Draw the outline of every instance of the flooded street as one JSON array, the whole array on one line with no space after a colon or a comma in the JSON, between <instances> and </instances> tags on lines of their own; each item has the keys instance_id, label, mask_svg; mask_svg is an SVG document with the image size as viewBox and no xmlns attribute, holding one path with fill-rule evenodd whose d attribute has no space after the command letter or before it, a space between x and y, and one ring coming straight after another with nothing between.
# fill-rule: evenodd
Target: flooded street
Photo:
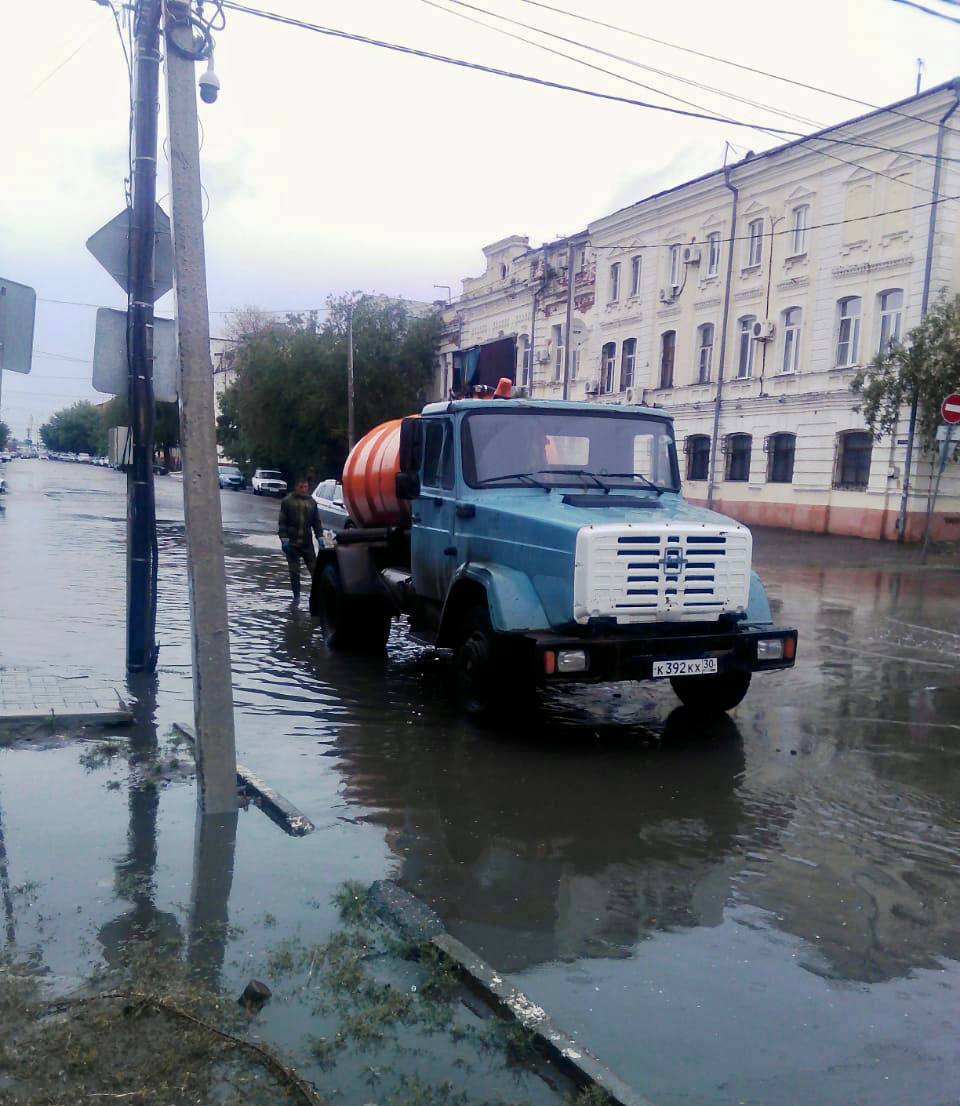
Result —
<instances>
[{"instance_id":1,"label":"flooded street","mask_svg":"<svg viewBox=\"0 0 960 1106\"><path fill-rule=\"evenodd\" d=\"M211 878L194 853L194 788L173 781L150 798L109 786L128 771L121 757L95 789L74 746L0 752L0 822L6 944L33 953L55 973L71 976L110 959L123 934L147 914L174 942L191 945L187 904L223 924L221 943L198 950L199 963L238 982L269 942L298 933L326 933L334 923L330 896L343 881L393 878L436 910L450 932L518 984L625 1080L660 1106L699 1104L934 1106L960 1101L960 578L945 561L921 571L914 549L773 531L755 533L755 561L780 619L801 632L796 670L757 678L743 705L706 731L681 712L669 686L607 685L557 692L516 732L483 730L463 719L448 698L451 665L394 629L388 656L379 659L333 656L324 648L309 613L289 611L287 572L275 534L276 501L223 491L239 759L308 814L318 831L293 842L255 810L242 814L236 841L214 843L233 857L232 881ZM0 664L109 683L138 699L139 739L162 740L175 722L193 723L181 484L172 477L157 478L160 555L158 680L126 684L124 673L124 477L108 469L20 460L4 468L9 489L0 518ZM281 1038L304 1030L299 1009L276 1004L267 1011L269 1030ZM50 829L34 813L54 793L64 821ZM478 1099L494 1092L479 1076Z\"/></svg>"}]
</instances>

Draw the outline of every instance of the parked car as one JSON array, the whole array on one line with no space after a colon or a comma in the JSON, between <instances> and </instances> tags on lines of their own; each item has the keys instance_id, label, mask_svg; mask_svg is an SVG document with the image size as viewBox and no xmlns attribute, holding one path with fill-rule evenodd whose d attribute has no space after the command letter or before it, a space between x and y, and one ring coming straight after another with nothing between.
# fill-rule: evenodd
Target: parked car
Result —
<instances>
[{"instance_id":1,"label":"parked car","mask_svg":"<svg viewBox=\"0 0 960 1106\"><path fill-rule=\"evenodd\" d=\"M241 490L245 484L243 476L240 470L236 465L227 463L219 463L218 470L219 485L221 489L226 488L233 490Z\"/></svg>"},{"instance_id":2,"label":"parked car","mask_svg":"<svg viewBox=\"0 0 960 1106\"><path fill-rule=\"evenodd\" d=\"M256 469L251 482L254 495L269 495L284 496L287 491L287 484L278 470Z\"/></svg>"},{"instance_id":3,"label":"parked car","mask_svg":"<svg viewBox=\"0 0 960 1106\"><path fill-rule=\"evenodd\" d=\"M313 498L317 504L319 516L324 529L336 531L352 527L353 523L349 516L343 500L342 484L334 479L328 479L318 484L313 493Z\"/></svg>"}]
</instances>

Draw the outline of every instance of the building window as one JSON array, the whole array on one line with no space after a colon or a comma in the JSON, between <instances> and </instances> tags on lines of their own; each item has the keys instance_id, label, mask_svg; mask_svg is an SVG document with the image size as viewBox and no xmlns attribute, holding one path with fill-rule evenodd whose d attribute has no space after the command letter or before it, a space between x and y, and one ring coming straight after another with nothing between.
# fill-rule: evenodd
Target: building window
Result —
<instances>
[{"instance_id":1,"label":"building window","mask_svg":"<svg viewBox=\"0 0 960 1106\"><path fill-rule=\"evenodd\" d=\"M660 365L659 388L673 388L676 341L676 332L671 330L665 332L661 335L660 352Z\"/></svg>"},{"instance_id":2,"label":"building window","mask_svg":"<svg viewBox=\"0 0 960 1106\"><path fill-rule=\"evenodd\" d=\"M581 247L578 252L578 271L584 272L586 268L586 247Z\"/></svg>"},{"instance_id":3,"label":"building window","mask_svg":"<svg viewBox=\"0 0 960 1106\"><path fill-rule=\"evenodd\" d=\"M732 434L727 437L726 446L725 480L733 482L744 482L749 481L752 443L751 435L745 434Z\"/></svg>"},{"instance_id":4,"label":"building window","mask_svg":"<svg viewBox=\"0 0 960 1106\"><path fill-rule=\"evenodd\" d=\"M738 354L737 377L743 379L751 377L752 371L754 352L753 326L756 321L756 316L749 315L739 318L738 323Z\"/></svg>"},{"instance_id":5,"label":"building window","mask_svg":"<svg viewBox=\"0 0 960 1106\"><path fill-rule=\"evenodd\" d=\"M610 283L609 302L614 303L619 302L620 296L620 278L621 264L618 261L610 266Z\"/></svg>"},{"instance_id":6,"label":"building window","mask_svg":"<svg viewBox=\"0 0 960 1106\"><path fill-rule=\"evenodd\" d=\"M839 488L852 489L865 489L869 482L873 441L872 435L865 431L846 431L838 434L838 455L834 485Z\"/></svg>"},{"instance_id":7,"label":"building window","mask_svg":"<svg viewBox=\"0 0 960 1106\"><path fill-rule=\"evenodd\" d=\"M794 373L798 370L800 341L802 318L802 309L798 307L791 307L782 312L783 347L780 373Z\"/></svg>"},{"instance_id":8,"label":"building window","mask_svg":"<svg viewBox=\"0 0 960 1106\"><path fill-rule=\"evenodd\" d=\"M563 378L564 360L564 348L563 329L562 325L557 324L552 326L551 330L554 353L553 359L554 373L554 381L559 381Z\"/></svg>"},{"instance_id":9,"label":"building window","mask_svg":"<svg viewBox=\"0 0 960 1106\"><path fill-rule=\"evenodd\" d=\"M857 363L860 324L861 306L861 297L847 297L838 302L838 313L839 317L836 356L836 367L842 367L851 366Z\"/></svg>"},{"instance_id":10,"label":"building window","mask_svg":"<svg viewBox=\"0 0 960 1106\"><path fill-rule=\"evenodd\" d=\"M621 356L621 366L620 391L633 387L636 356L637 338L630 338L623 341Z\"/></svg>"},{"instance_id":11,"label":"building window","mask_svg":"<svg viewBox=\"0 0 960 1106\"><path fill-rule=\"evenodd\" d=\"M720 264L720 232L711 232L707 237L707 277L718 276Z\"/></svg>"},{"instance_id":12,"label":"building window","mask_svg":"<svg viewBox=\"0 0 960 1106\"><path fill-rule=\"evenodd\" d=\"M882 355L887 353L900 339L901 334L903 299L903 291L899 289L890 289L879 294L878 299L880 326L878 353Z\"/></svg>"},{"instance_id":13,"label":"building window","mask_svg":"<svg viewBox=\"0 0 960 1106\"><path fill-rule=\"evenodd\" d=\"M642 259L641 255L636 255L631 258L631 276L630 293L631 297L638 297L640 294L642 267Z\"/></svg>"},{"instance_id":14,"label":"building window","mask_svg":"<svg viewBox=\"0 0 960 1106\"><path fill-rule=\"evenodd\" d=\"M675 244L670 246L669 262L670 270L670 274L669 278L671 287L675 289L680 287L681 281L681 244Z\"/></svg>"},{"instance_id":15,"label":"building window","mask_svg":"<svg viewBox=\"0 0 960 1106\"><path fill-rule=\"evenodd\" d=\"M602 347L601 356L600 393L609 393L613 391L616 351L616 344L611 342L606 344Z\"/></svg>"},{"instance_id":16,"label":"building window","mask_svg":"<svg viewBox=\"0 0 960 1106\"><path fill-rule=\"evenodd\" d=\"M708 383L711 377L713 348L715 328L711 322L699 326L697 330L697 383L702 384Z\"/></svg>"},{"instance_id":17,"label":"building window","mask_svg":"<svg viewBox=\"0 0 960 1106\"><path fill-rule=\"evenodd\" d=\"M582 345L578 344L571 356L571 378L575 380L579 374L581 362Z\"/></svg>"},{"instance_id":18,"label":"building window","mask_svg":"<svg viewBox=\"0 0 960 1106\"><path fill-rule=\"evenodd\" d=\"M686 439L687 467L687 479L693 481L700 481L707 480L709 475L710 439L707 435L692 435Z\"/></svg>"},{"instance_id":19,"label":"building window","mask_svg":"<svg viewBox=\"0 0 960 1106\"><path fill-rule=\"evenodd\" d=\"M793 478L796 436L791 433L776 433L768 439L768 467L767 478L768 482L781 483L792 483Z\"/></svg>"},{"instance_id":20,"label":"building window","mask_svg":"<svg viewBox=\"0 0 960 1106\"><path fill-rule=\"evenodd\" d=\"M519 375L521 386L525 388L529 387L530 383L530 374L532 358L532 352L528 335L524 334L518 338L520 370Z\"/></svg>"},{"instance_id":21,"label":"building window","mask_svg":"<svg viewBox=\"0 0 960 1106\"><path fill-rule=\"evenodd\" d=\"M747 256L747 268L760 266L762 260L764 220L762 218L751 221L748 225Z\"/></svg>"},{"instance_id":22,"label":"building window","mask_svg":"<svg viewBox=\"0 0 960 1106\"><path fill-rule=\"evenodd\" d=\"M501 262L500 269L500 275L501 279L506 279L507 274L508 270L507 265Z\"/></svg>"},{"instance_id":23,"label":"building window","mask_svg":"<svg viewBox=\"0 0 960 1106\"><path fill-rule=\"evenodd\" d=\"M792 226L790 240L790 250L791 256L803 255L807 251L807 233L809 225L810 205L801 205L793 208L792 219Z\"/></svg>"}]
</instances>

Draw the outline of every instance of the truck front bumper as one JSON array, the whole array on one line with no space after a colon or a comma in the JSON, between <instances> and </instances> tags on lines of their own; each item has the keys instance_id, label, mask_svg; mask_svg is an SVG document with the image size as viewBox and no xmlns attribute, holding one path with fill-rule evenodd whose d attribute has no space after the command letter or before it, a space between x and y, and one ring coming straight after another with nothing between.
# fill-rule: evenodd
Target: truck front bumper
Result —
<instances>
[{"instance_id":1,"label":"truck front bumper","mask_svg":"<svg viewBox=\"0 0 960 1106\"><path fill-rule=\"evenodd\" d=\"M772 671L794 667L797 644L797 630L790 628L771 628L669 636L629 637L613 636L579 637L545 634L529 635L536 648L538 675L544 682L608 682L653 679L654 662L715 658L717 674Z\"/></svg>"}]
</instances>

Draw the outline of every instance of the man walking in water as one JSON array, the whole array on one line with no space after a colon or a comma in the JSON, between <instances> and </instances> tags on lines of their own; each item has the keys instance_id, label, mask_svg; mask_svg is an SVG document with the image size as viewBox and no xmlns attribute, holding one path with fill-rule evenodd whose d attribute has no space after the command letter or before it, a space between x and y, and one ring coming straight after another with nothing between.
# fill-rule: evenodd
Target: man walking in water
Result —
<instances>
[{"instance_id":1,"label":"man walking in water","mask_svg":"<svg viewBox=\"0 0 960 1106\"><path fill-rule=\"evenodd\" d=\"M279 513L278 532L283 552L287 560L293 597L292 606L298 606L301 592L300 564L302 558L312 576L316 562L316 556L312 536L316 535L318 542L322 542L322 528L319 518L316 503L310 495L308 481L304 478L297 478L293 491L282 500Z\"/></svg>"}]
</instances>

